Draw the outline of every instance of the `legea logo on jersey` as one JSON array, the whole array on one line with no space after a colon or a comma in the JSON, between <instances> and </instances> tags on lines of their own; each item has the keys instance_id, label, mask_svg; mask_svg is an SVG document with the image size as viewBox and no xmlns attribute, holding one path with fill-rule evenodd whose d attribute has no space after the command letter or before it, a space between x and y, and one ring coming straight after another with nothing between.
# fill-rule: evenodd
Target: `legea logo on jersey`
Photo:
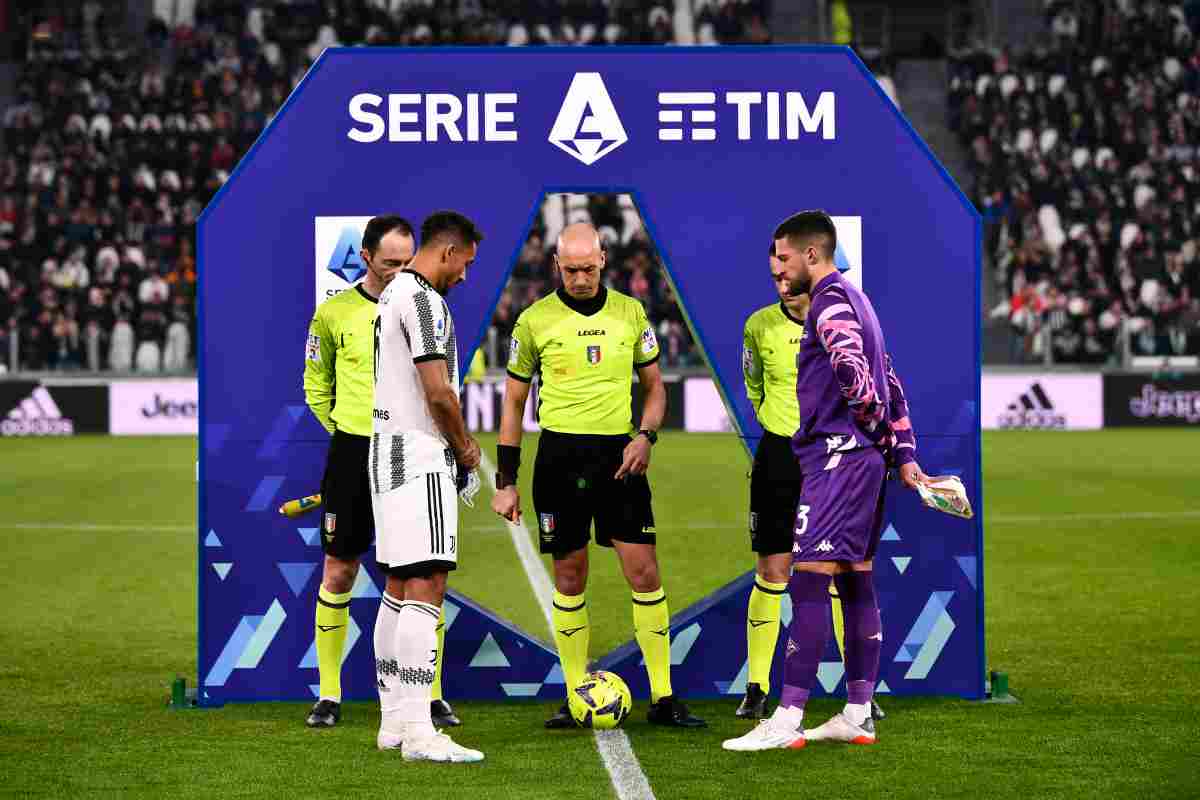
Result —
<instances>
[{"instance_id":1,"label":"legea logo on jersey","mask_svg":"<svg viewBox=\"0 0 1200 800\"><path fill-rule=\"evenodd\" d=\"M362 236L370 217L316 217L314 234L315 301L317 305L361 280L367 270L360 256Z\"/></svg>"},{"instance_id":2,"label":"legea logo on jersey","mask_svg":"<svg viewBox=\"0 0 1200 800\"><path fill-rule=\"evenodd\" d=\"M626 132L600 74L601 73L576 73L568 89L549 135L550 142L586 165L591 165L629 140Z\"/></svg>"}]
</instances>

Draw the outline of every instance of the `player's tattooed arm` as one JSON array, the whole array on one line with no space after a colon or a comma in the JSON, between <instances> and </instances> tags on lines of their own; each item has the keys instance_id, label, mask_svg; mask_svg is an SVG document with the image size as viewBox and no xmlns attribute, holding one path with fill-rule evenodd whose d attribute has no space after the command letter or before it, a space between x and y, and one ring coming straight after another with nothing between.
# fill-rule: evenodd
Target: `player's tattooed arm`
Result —
<instances>
[{"instance_id":1,"label":"player's tattooed arm","mask_svg":"<svg viewBox=\"0 0 1200 800\"><path fill-rule=\"evenodd\" d=\"M874 441L878 441L887 435L888 429L884 422L887 411L880 399L863 346L863 328L852 306L842 294L828 291L820 294L814 302L814 313L818 337L827 354L843 395L862 432Z\"/></svg>"},{"instance_id":2,"label":"player's tattooed arm","mask_svg":"<svg viewBox=\"0 0 1200 800\"><path fill-rule=\"evenodd\" d=\"M430 412L435 424L445 437L453 450L458 463L467 470L477 468L481 455L479 445L467 432L456 391L450 382L446 361L440 358L417 362L416 366Z\"/></svg>"}]
</instances>

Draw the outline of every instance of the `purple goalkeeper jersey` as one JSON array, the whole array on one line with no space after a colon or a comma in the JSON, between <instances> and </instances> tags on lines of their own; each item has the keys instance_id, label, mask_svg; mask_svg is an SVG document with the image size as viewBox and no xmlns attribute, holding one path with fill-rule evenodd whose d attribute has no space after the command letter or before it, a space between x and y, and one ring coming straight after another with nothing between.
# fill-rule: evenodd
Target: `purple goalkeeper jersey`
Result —
<instances>
[{"instance_id":1,"label":"purple goalkeeper jersey","mask_svg":"<svg viewBox=\"0 0 1200 800\"><path fill-rule=\"evenodd\" d=\"M837 467L843 453L868 447L879 447L893 464L900 465L915 460L915 439L902 387L892 366L877 316L868 298L837 271L818 281L811 289L811 303L804 328L810 333L802 341L798 358L797 396L800 408L800 425L791 443L803 473Z\"/></svg>"}]
</instances>

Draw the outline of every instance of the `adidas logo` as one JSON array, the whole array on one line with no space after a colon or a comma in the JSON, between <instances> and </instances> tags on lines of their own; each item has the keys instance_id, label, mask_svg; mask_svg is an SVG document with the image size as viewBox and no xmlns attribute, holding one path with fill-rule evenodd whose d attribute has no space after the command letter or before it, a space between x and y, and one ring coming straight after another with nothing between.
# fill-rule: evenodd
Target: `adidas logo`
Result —
<instances>
[{"instance_id":1,"label":"adidas logo","mask_svg":"<svg viewBox=\"0 0 1200 800\"><path fill-rule=\"evenodd\" d=\"M548 137L550 142L586 165L591 165L629 140L600 74L595 72L575 73Z\"/></svg>"},{"instance_id":2,"label":"adidas logo","mask_svg":"<svg viewBox=\"0 0 1200 800\"><path fill-rule=\"evenodd\" d=\"M29 396L20 402L18 406L10 411L5 419L0 420L0 434L7 436L66 436L74 434L73 420L64 417L53 398L45 386L38 386Z\"/></svg>"},{"instance_id":3,"label":"adidas logo","mask_svg":"<svg viewBox=\"0 0 1200 800\"><path fill-rule=\"evenodd\" d=\"M1066 416L1056 411L1051 400L1040 383L1036 380L1026 392L1020 395L998 418L998 428L1062 429L1066 428Z\"/></svg>"}]
</instances>

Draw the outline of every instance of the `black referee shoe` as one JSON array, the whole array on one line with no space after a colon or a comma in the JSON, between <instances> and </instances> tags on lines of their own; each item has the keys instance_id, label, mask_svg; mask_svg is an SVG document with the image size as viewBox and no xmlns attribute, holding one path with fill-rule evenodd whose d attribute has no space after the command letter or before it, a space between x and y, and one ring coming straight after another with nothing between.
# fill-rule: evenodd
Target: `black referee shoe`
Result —
<instances>
[{"instance_id":1,"label":"black referee shoe","mask_svg":"<svg viewBox=\"0 0 1200 800\"><path fill-rule=\"evenodd\" d=\"M306 725L311 728L332 728L340 721L340 703L326 699L320 699L311 709L306 719Z\"/></svg>"},{"instance_id":2,"label":"black referee shoe","mask_svg":"<svg viewBox=\"0 0 1200 800\"><path fill-rule=\"evenodd\" d=\"M748 683L744 698L735 713L737 718L762 719L768 718L768 699L758 683Z\"/></svg>"},{"instance_id":3,"label":"black referee shoe","mask_svg":"<svg viewBox=\"0 0 1200 800\"><path fill-rule=\"evenodd\" d=\"M440 728L461 726L461 721L455 714L451 706L444 700L433 700L431 703L431 718L434 725Z\"/></svg>"},{"instance_id":4,"label":"black referee shoe","mask_svg":"<svg viewBox=\"0 0 1200 800\"><path fill-rule=\"evenodd\" d=\"M561 729L574 728L578 727L574 719L569 710L568 706L565 702L558 711L543 723L546 729Z\"/></svg>"},{"instance_id":5,"label":"black referee shoe","mask_svg":"<svg viewBox=\"0 0 1200 800\"><path fill-rule=\"evenodd\" d=\"M885 719L887 715L875 700L872 698L871 705L871 716L874 721L880 721Z\"/></svg>"},{"instance_id":6,"label":"black referee shoe","mask_svg":"<svg viewBox=\"0 0 1200 800\"><path fill-rule=\"evenodd\" d=\"M703 719L693 716L684 704L678 700L672 694L661 698L650 706L647 715L648 721L652 724L675 727L692 728L706 727L707 723Z\"/></svg>"}]
</instances>

